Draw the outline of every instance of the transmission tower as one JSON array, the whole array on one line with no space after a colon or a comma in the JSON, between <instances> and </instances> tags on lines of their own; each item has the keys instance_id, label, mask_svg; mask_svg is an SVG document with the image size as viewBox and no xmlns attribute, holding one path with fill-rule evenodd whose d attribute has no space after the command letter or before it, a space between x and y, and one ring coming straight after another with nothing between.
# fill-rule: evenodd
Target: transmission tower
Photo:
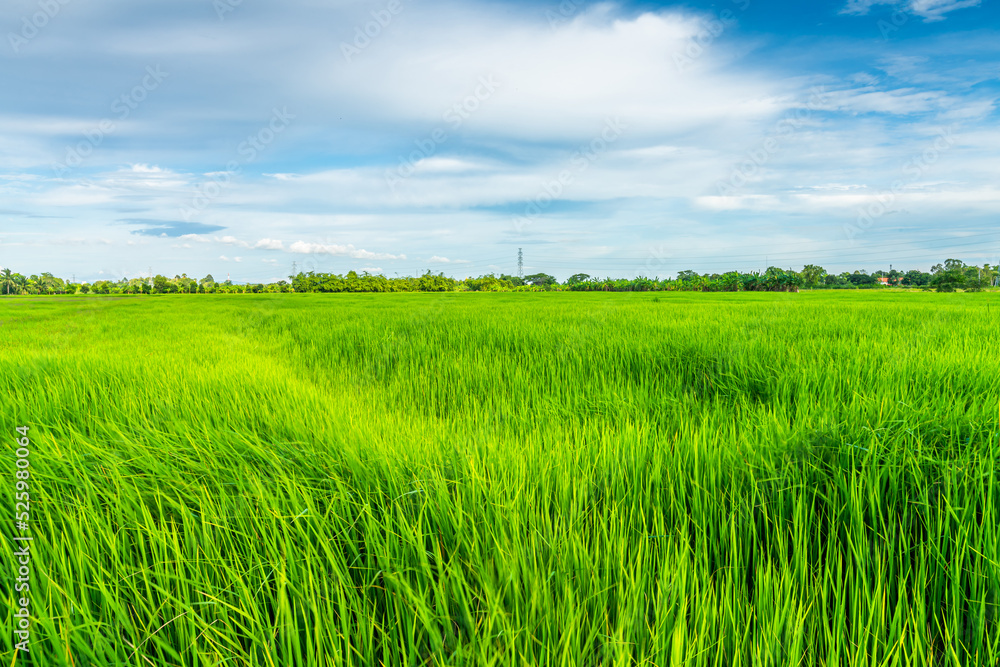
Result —
<instances>
[{"instance_id":1,"label":"transmission tower","mask_svg":"<svg viewBox=\"0 0 1000 667\"><path fill-rule=\"evenodd\" d=\"M523 253L521 248L519 248L518 255L518 278L523 279Z\"/></svg>"}]
</instances>

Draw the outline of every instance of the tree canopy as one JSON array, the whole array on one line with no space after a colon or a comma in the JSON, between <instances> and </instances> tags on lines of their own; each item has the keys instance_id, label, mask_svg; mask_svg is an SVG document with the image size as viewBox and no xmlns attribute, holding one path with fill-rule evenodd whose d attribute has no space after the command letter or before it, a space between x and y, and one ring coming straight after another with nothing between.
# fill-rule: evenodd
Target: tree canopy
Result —
<instances>
[{"instance_id":1,"label":"tree canopy","mask_svg":"<svg viewBox=\"0 0 1000 667\"><path fill-rule=\"evenodd\" d=\"M166 276L74 283L48 273L26 276L7 268L0 270L0 296L30 294L215 294L309 292L356 292L561 291L797 291L801 289L875 289L898 286L951 291L977 291L997 284L1000 267L987 264L982 266L968 265L958 259L948 259L925 272L913 269L904 272L894 269L869 272L862 270L831 275L821 266L807 263L800 272L771 266L763 272L698 273L691 269L679 271L676 278L641 277L631 278L594 277L584 273L572 274L563 284L548 273L537 273L523 277L490 274L459 279L429 272L413 277L389 277L379 274L350 271L345 275L319 272L297 273L287 281L235 284L229 280L218 284L210 273L198 281L182 273L171 278Z\"/></svg>"}]
</instances>

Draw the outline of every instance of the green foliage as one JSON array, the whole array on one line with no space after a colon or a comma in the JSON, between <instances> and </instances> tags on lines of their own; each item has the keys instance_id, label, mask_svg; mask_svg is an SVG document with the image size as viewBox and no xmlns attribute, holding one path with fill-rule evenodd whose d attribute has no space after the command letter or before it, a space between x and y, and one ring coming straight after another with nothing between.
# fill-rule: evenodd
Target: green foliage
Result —
<instances>
[{"instance_id":1,"label":"green foliage","mask_svg":"<svg viewBox=\"0 0 1000 667\"><path fill-rule=\"evenodd\" d=\"M366 272L360 276L352 270L345 276L335 274L308 272L294 276L290 287L296 292L412 292L423 291L434 292L455 291L459 282L440 273L436 275L429 272L417 278L410 277L390 279L378 274L372 275Z\"/></svg>"},{"instance_id":2,"label":"green foliage","mask_svg":"<svg viewBox=\"0 0 1000 667\"><path fill-rule=\"evenodd\" d=\"M744 273L734 271L700 275L692 270L681 270L675 279L641 276L630 279L608 277L603 279L580 273L571 275L562 286L551 274L539 273L522 278L505 274L491 274L461 280L430 272L414 277L395 277L350 271L346 275L310 272L291 276L291 282L280 280L274 283L217 283L211 274L197 281L184 274L171 278L159 275L152 280L140 278L96 281L81 292L100 295L129 294L249 294L299 292L369 293L384 292L446 292L469 291L507 292L564 291L693 291L714 292L737 291L796 291L802 287L813 289L866 289L882 287L878 277L886 277L890 286L922 287L930 284L941 291L979 291L994 286L999 268L985 263L982 267L967 266L959 260L949 259L943 264L934 265L930 274L915 270L904 273L896 270L868 272L858 271L833 275L816 265L808 264L799 272L771 267L762 274L756 272ZM0 274L0 296L46 294L74 294L78 287L48 273L26 277L8 269Z\"/></svg>"},{"instance_id":3,"label":"green foliage","mask_svg":"<svg viewBox=\"0 0 1000 667\"><path fill-rule=\"evenodd\" d=\"M13 272L10 268L4 268L0 276L0 292L8 295L16 290L16 285Z\"/></svg>"},{"instance_id":4,"label":"green foliage","mask_svg":"<svg viewBox=\"0 0 1000 667\"><path fill-rule=\"evenodd\" d=\"M922 272L918 270L909 270L904 276L901 281L901 284L908 286L924 286L929 284L932 276L928 273Z\"/></svg>"},{"instance_id":5,"label":"green foliage","mask_svg":"<svg viewBox=\"0 0 1000 667\"><path fill-rule=\"evenodd\" d=\"M508 283L514 287L519 287L525 285L525 281L522 277L509 275L505 274L501 274L499 279Z\"/></svg>"},{"instance_id":6,"label":"green foliage","mask_svg":"<svg viewBox=\"0 0 1000 667\"><path fill-rule=\"evenodd\" d=\"M557 285L559 281L554 277L544 273L538 273L530 275L524 277L524 282L529 285L547 287Z\"/></svg>"},{"instance_id":7,"label":"green foliage","mask_svg":"<svg viewBox=\"0 0 1000 667\"><path fill-rule=\"evenodd\" d=\"M932 270L934 274L929 285L936 287L937 292L954 292L958 288L965 286L967 280L967 276L964 270L965 266L960 260L948 259L943 267L936 265Z\"/></svg>"},{"instance_id":8,"label":"green foliage","mask_svg":"<svg viewBox=\"0 0 1000 667\"><path fill-rule=\"evenodd\" d=\"M848 280L850 283L858 287L866 286L871 287L876 285L878 281L876 275L869 275L864 269L859 271L856 271L849 275Z\"/></svg>"},{"instance_id":9,"label":"green foliage","mask_svg":"<svg viewBox=\"0 0 1000 667\"><path fill-rule=\"evenodd\" d=\"M804 287L813 288L817 287L827 274L826 270L819 266L811 264L807 264L803 269L801 275Z\"/></svg>"},{"instance_id":10,"label":"green foliage","mask_svg":"<svg viewBox=\"0 0 1000 667\"><path fill-rule=\"evenodd\" d=\"M678 272L677 276L677 280L683 282L690 282L698 280L700 277L695 271L691 270L683 270Z\"/></svg>"},{"instance_id":11,"label":"green foliage","mask_svg":"<svg viewBox=\"0 0 1000 667\"><path fill-rule=\"evenodd\" d=\"M504 278L497 278L491 274L477 278L469 278L463 281L466 288L471 291L500 292L505 291L509 291L515 287L515 284Z\"/></svg>"},{"instance_id":12,"label":"green foliage","mask_svg":"<svg viewBox=\"0 0 1000 667\"><path fill-rule=\"evenodd\" d=\"M160 275L156 275L153 280L153 287L152 291L158 294L179 292L177 283L168 279L164 276Z\"/></svg>"}]
</instances>

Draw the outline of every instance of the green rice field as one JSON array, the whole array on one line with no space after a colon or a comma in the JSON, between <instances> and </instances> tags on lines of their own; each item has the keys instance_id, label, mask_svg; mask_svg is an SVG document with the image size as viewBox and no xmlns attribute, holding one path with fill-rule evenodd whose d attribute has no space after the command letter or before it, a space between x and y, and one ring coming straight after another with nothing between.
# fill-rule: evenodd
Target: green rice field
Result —
<instances>
[{"instance_id":1,"label":"green rice field","mask_svg":"<svg viewBox=\"0 0 1000 667\"><path fill-rule=\"evenodd\" d=\"M1000 348L999 295L885 292L821 293L628 293L183 295L117 298L0 298L0 386L4 402L2 528L3 665L143 666L444 665L866 666L1000 665ZM18 425L30 427L31 659L16 658L10 641L15 623L15 451Z\"/></svg>"}]
</instances>

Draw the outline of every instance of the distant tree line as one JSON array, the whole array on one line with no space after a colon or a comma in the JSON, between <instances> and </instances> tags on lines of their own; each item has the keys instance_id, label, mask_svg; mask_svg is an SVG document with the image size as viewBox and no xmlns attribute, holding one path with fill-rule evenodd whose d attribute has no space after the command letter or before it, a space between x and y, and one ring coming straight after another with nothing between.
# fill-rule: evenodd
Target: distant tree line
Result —
<instances>
[{"instance_id":1,"label":"distant tree line","mask_svg":"<svg viewBox=\"0 0 1000 667\"><path fill-rule=\"evenodd\" d=\"M183 274L171 278L161 275L151 277L76 283L47 274L24 276L7 268L0 271L0 295L41 294L217 294L310 292L442 292L465 291L493 292L528 291L795 291L801 289L870 289L893 287L933 289L940 292L977 291L999 284L1000 266L974 266L952 258L932 266L930 272L889 270L870 273L862 270L831 275L818 265L808 264L800 272L772 267L763 272L697 273L691 270L680 271L676 278L599 278L584 274L575 274L562 283L549 274L537 273L523 277L492 274L461 280L429 272L417 277L389 277L379 274L349 272L345 275L313 272L300 273L272 283L237 284L230 281L218 282L210 274L198 281Z\"/></svg>"}]
</instances>

